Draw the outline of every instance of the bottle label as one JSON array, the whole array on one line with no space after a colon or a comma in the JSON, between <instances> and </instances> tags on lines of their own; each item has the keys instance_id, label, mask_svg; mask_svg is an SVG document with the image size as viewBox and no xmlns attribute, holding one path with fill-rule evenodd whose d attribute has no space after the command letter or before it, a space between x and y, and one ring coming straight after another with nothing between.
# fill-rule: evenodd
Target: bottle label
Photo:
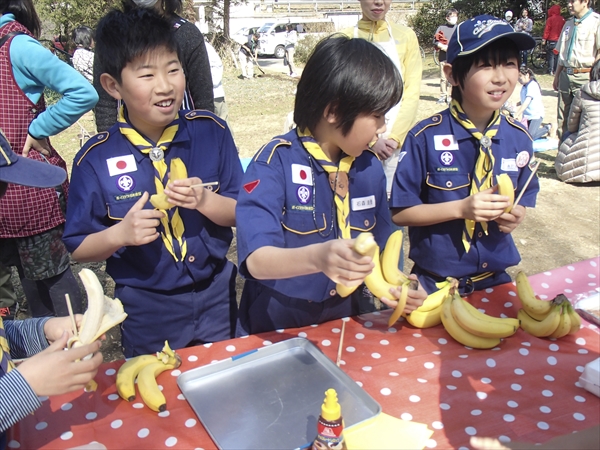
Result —
<instances>
[{"instance_id":1,"label":"bottle label","mask_svg":"<svg viewBox=\"0 0 600 450\"><path fill-rule=\"evenodd\" d=\"M319 418L317 426L317 430L318 434L313 444L313 450L330 449L343 449L343 434L342 436L343 429L342 420L331 422L325 421Z\"/></svg>"}]
</instances>

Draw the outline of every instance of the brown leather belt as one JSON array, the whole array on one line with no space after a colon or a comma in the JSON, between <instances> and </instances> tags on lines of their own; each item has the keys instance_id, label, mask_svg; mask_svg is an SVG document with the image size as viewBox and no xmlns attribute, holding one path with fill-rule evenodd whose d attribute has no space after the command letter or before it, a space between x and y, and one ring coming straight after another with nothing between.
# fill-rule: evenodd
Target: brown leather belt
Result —
<instances>
[{"instance_id":1,"label":"brown leather belt","mask_svg":"<svg viewBox=\"0 0 600 450\"><path fill-rule=\"evenodd\" d=\"M570 75L582 73L589 73L591 70L591 68L565 68L567 75Z\"/></svg>"}]
</instances>

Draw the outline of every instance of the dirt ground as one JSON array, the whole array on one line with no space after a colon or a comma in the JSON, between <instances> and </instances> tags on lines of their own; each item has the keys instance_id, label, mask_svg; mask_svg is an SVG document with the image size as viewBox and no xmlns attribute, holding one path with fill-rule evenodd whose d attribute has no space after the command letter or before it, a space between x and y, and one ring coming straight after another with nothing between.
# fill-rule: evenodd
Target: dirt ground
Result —
<instances>
[{"instance_id":1,"label":"dirt ground","mask_svg":"<svg viewBox=\"0 0 600 450\"><path fill-rule=\"evenodd\" d=\"M597 183L593 185L569 185L558 180L553 167L556 149L535 154L542 162L538 172L541 188L535 209L528 209L525 221L514 231L514 238L523 259L519 265L508 270L514 276L520 269L529 275L600 255L600 187ZM297 79L287 77L285 68L277 61L260 61L266 73L251 80L241 80L234 69L226 70L224 83L230 114L228 120L239 148L240 157L249 157L273 136L281 133L287 112L292 110ZM421 99L417 121L427 117L443 108L435 102L439 95L437 69L429 60L425 65L424 77L421 87ZM53 141L70 165L70 161L79 147L77 135L82 131L77 124ZM537 77L542 87L546 112L546 122L556 123L556 95L551 87L552 80L548 75ZM113 329L108 334L102 349L106 362L122 358L119 329ZM114 283L104 272L104 263L84 264L97 273L103 284L107 295L113 296ZM93 119L89 115L80 121L84 128L93 130ZM228 255L230 260L237 261L235 240ZM73 263L72 267L75 274L79 272L81 265ZM518 102L519 85L511 98ZM13 277L18 293L22 297L19 282ZM240 279L238 285L240 293L244 282ZM409 269L411 262L407 259L405 269Z\"/></svg>"}]
</instances>

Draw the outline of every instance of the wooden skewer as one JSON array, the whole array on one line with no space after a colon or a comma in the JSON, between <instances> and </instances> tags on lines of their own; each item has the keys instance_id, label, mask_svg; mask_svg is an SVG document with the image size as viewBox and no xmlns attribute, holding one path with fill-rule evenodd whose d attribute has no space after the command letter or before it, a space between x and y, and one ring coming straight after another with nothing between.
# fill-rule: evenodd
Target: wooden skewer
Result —
<instances>
[{"instance_id":1,"label":"wooden skewer","mask_svg":"<svg viewBox=\"0 0 600 450\"><path fill-rule=\"evenodd\" d=\"M343 344L345 328L346 321L342 318L342 326L341 330L340 339L337 356L336 363L336 364L339 368L341 361L343 347Z\"/></svg>"},{"instance_id":2,"label":"wooden skewer","mask_svg":"<svg viewBox=\"0 0 600 450\"><path fill-rule=\"evenodd\" d=\"M215 182L209 182L196 184L189 186L189 188L193 188L211 186L217 185L220 183L217 181L213 181Z\"/></svg>"},{"instance_id":3,"label":"wooden skewer","mask_svg":"<svg viewBox=\"0 0 600 450\"><path fill-rule=\"evenodd\" d=\"M69 294L67 293L65 296L68 310L72 325L73 333L75 337L78 337L78 331L71 303Z\"/></svg>"},{"instance_id":4,"label":"wooden skewer","mask_svg":"<svg viewBox=\"0 0 600 450\"><path fill-rule=\"evenodd\" d=\"M541 163L541 160L538 160L536 164L532 170L532 172L528 178L519 195L513 204L512 208L516 207L517 206L525 191L538 169Z\"/></svg>"}]
</instances>

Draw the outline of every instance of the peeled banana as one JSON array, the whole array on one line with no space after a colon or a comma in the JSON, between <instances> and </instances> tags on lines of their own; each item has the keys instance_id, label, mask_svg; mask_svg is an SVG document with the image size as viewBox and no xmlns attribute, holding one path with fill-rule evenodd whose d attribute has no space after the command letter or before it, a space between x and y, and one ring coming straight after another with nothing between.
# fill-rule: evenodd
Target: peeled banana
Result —
<instances>
[{"instance_id":1,"label":"peeled banana","mask_svg":"<svg viewBox=\"0 0 600 450\"><path fill-rule=\"evenodd\" d=\"M512 318L500 318L491 316L483 313L470 304L459 295L455 295L452 300L451 306L453 316L459 325L467 331L475 335L486 338L506 338L515 334L519 327L519 320Z\"/></svg>"},{"instance_id":2,"label":"peeled banana","mask_svg":"<svg viewBox=\"0 0 600 450\"><path fill-rule=\"evenodd\" d=\"M517 294L521 302L523 308L528 315L537 320L543 320L551 310L552 306L552 302L540 300L536 297L527 277L524 272L520 271L516 277L516 282Z\"/></svg>"},{"instance_id":3,"label":"peeled banana","mask_svg":"<svg viewBox=\"0 0 600 450\"><path fill-rule=\"evenodd\" d=\"M511 212L514 201L514 186L511 179L509 175L505 173L502 173L496 176L496 180L498 185L498 194L509 197L510 205L503 211L506 213Z\"/></svg>"},{"instance_id":4,"label":"peeled banana","mask_svg":"<svg viewBox=\"0 0 600 450\"><path fill-rule=\"evenodd\" d=\"M164 192L164 187L161 181L155 177L156 194L153 194L150 198L150 202L156 209L167 210L171 209L174 205L169 202L167 196ZM175 180L185 179L188 178L187 169L184 162L179 158L172 158L170 164L169 178L167 184Z\"/></svg>"}]
</instances>

